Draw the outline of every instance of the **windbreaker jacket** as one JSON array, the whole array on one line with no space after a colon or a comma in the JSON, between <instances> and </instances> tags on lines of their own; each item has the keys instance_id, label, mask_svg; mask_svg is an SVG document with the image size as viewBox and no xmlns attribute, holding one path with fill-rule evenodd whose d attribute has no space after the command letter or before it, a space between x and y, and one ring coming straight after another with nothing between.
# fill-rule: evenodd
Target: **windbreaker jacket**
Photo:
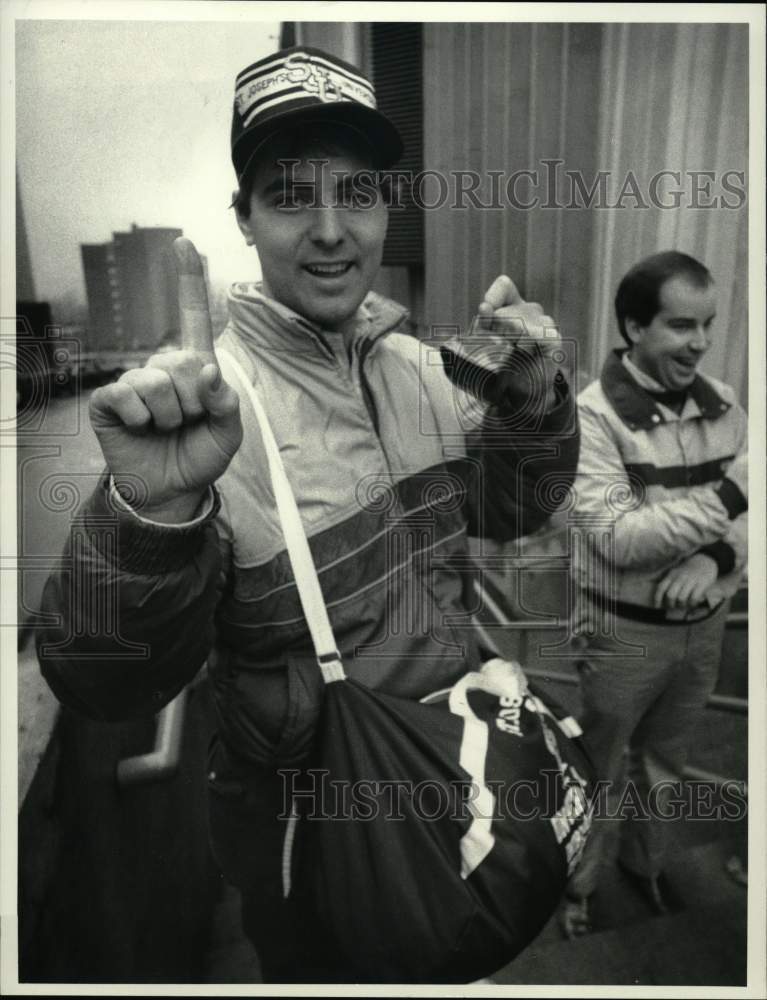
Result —
<instances>
[{"instance_id":1,"label":"windbreaker jacket","mask_svg":"<svg viewBox=\"0 0 767 1000\"><path fill-rule=\"evenodd\" d=\"M416 698L449 684L479 661L477 645L463 591L468 560L467 534L503 540L536 531L551 514L540 485L571 484L577 462L578 436L575 406L565 383L553 411L520 422L499 410L488 410L455 388L446 375L438 349L400 331L407 319L405 310L372 292L364 302L350 353L340 334L320 329L262 296L253 285L235 285L230 296L230 323L216 344L235 357L252 381L264 405L298 503L346 673L390 693ZM223 375L240 394L244 437L241 447L217 485L211 512L184 528L153 525L114 507L106 478L80 514L85 530L71 540L64 559L74 573L54 575L45 590L45 605L63 624L40 632L38 647L43 673L60 700L96 718L116 719L159 710L193 677L207 658L222 739L238 755L259 762L297 760L309 746L323 690L282 536L260 433L247 396L221 355ZM94 628L92 604L77 593L98 594L101 606L115 608L112 629Z\"/></svg>"},{"instance_id":2,"label":"windbreaker jacket","mask_svg":"<svg viewBox=\"0 0 767 1000\"><path fill-rule=\"evenodd\" d=\"M662 404L637 383L621 359L626 350L617 350L609 356L600 377L577 397L582 439L575 489L574 515L588 544L574 546L573 563L578 585L595 596L614 598L641 618L643 608L653 608L655 588L669 569L697 551L705 551L717 561L720 575L711 594L712 603L732 595L742 578L747 558L747 502L734 482L724 477L735 457L747 448L747 419L731 388L708 376L696 375L680 414Z\"/></svg>"}]
</instances>

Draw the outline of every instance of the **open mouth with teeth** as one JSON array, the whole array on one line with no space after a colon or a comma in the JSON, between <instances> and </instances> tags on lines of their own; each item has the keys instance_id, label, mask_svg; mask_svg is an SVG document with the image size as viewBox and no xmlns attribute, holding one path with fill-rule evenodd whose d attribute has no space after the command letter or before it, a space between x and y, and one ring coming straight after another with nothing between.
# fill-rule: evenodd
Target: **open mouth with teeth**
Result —
<instances>
[{"instance_id":1,"label":"open mouth with teeth","mask_svg":"<svg viewBox=\"0 0 767 1000\"><path fill-rule=\"evenodd\" d=\"M697 361L685 358L672 358L675 364L684 370L690 372L694 371L697 366Z\"/></svg>"},{"instance_id":2,"label":"open mouth with teeth","mask_svg":"<svg viewBox=\"0 0 767 1000\"><path fill-rule=\"evenodd\" d=\"M304 269L314 276L321 278L336 278L344 275L353 267L352 263L347 261L323 264L319 263L305 264Z\"/></svg>"}]
</instances>

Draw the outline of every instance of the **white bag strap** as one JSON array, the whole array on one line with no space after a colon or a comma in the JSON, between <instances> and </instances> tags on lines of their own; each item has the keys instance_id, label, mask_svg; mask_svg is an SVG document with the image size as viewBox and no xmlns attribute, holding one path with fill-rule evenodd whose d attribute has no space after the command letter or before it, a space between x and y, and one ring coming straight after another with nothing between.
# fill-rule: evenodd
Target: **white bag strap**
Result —
<instances>
[{"instance_id":1,"label":"white bag strap","mask_svg":"<svg viewBox=\"0 0 767 1000\"><path fill-rule=\"evenodd\" d=\"M344 679L345 675L328 615L314 563L293 492L286 474L279 450L263 406L249 378L237 360L226 350L217 350L217 358L235 374L243 387L256 415L267 455L270 476L280 522L303 610L312 639L318 664L326 683Z\"/></svg>"}]
</instances>

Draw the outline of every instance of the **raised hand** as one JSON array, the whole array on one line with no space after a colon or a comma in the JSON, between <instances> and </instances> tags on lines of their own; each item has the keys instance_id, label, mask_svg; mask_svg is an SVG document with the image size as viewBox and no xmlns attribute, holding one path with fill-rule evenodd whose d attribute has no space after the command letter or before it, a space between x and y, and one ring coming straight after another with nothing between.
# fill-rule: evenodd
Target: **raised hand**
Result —
<instances>
[{"instance_id":1,"label":"raised hand","mask_svg":"<svg viewBox=\"0 0 767 1000\"><path fill-rule=\"evenodd\" d=\"M561 350L561 340L555 320L546 314L540 304L524 300L511 278L500 274L486 291L478 310L481 325L493 335L505 337L515 349L509 355L502 375L499 381L501 392L517 399L542 394L546 399L546 409L550 409L556 399L552 385L561 365L554 359Z\"/></svg>"},{"instance_id":2,"label":"raised hand","mask_svg":"<svg viewBox=\"0 0 767 1000\"><path fill-rule=\"evenodd\" d=\"M450 341L441 348L447 373L461 388L493 404L510 406L517 410L551 409L556 400L554 382L561 364L561 341L554 319L545 315L540 304L526 302L509 276L501 275L488 288L479 307L477 316L467 337Z\"/></svg>"},{"instance_id":3,"label":"raised hand","mask_svg":"<svg viewBox=\"0 0 767 1000\"><path fill-rule=\"evenodd\" d=\"M200 260L192 241L182 237L173 243L179 277L179 302L182 350L153 355L144 368L127 371L116 383L95 390L90 400L90 418L109 469L119 490L122 476L141 481L146 497L140 513L149 519L171 523L192 518L209 486L223 474L242 441L238 394L222 379L215 356L206 289Z\"/></svg>"}]
</instances>

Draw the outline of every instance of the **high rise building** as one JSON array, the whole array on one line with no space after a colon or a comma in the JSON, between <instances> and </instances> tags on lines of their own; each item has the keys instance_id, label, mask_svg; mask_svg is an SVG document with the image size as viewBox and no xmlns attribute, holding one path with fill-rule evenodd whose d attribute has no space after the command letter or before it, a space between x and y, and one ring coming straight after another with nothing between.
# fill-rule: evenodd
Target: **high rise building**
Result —
<instances>
[{"instance_id":1,"label":"high rise building","mask_svg":"<svg viewBox=\"0 0 767 1000\"><path fill-rule=\"evenodd\" d=\"M81 251L89 309L90 329L90 344L95 351L153 351L163 343L175 340L180 332L177 296L177 279L172 246L174 239L183 234L181 229L162 227L143 228L133 224L130 231L114 233L111 243L81 245Z\"/></svg>"},{"instance_id":2,"label":"high rise building","mask_svg":"<svg viewBox=\"0 0 767 1000\"><path fill-rule=\"evenodd\" d=\"M109 270L112 265L113 257L110 244L94 245L81 245L81 254L88 302L89 322L89 343L93 351L119 349L122 345L121 337L117 330L117 318L120 313L119 302L113 302L112 291L117 283L114 275L110 276Z\"/></svg>"}]
</instances>

